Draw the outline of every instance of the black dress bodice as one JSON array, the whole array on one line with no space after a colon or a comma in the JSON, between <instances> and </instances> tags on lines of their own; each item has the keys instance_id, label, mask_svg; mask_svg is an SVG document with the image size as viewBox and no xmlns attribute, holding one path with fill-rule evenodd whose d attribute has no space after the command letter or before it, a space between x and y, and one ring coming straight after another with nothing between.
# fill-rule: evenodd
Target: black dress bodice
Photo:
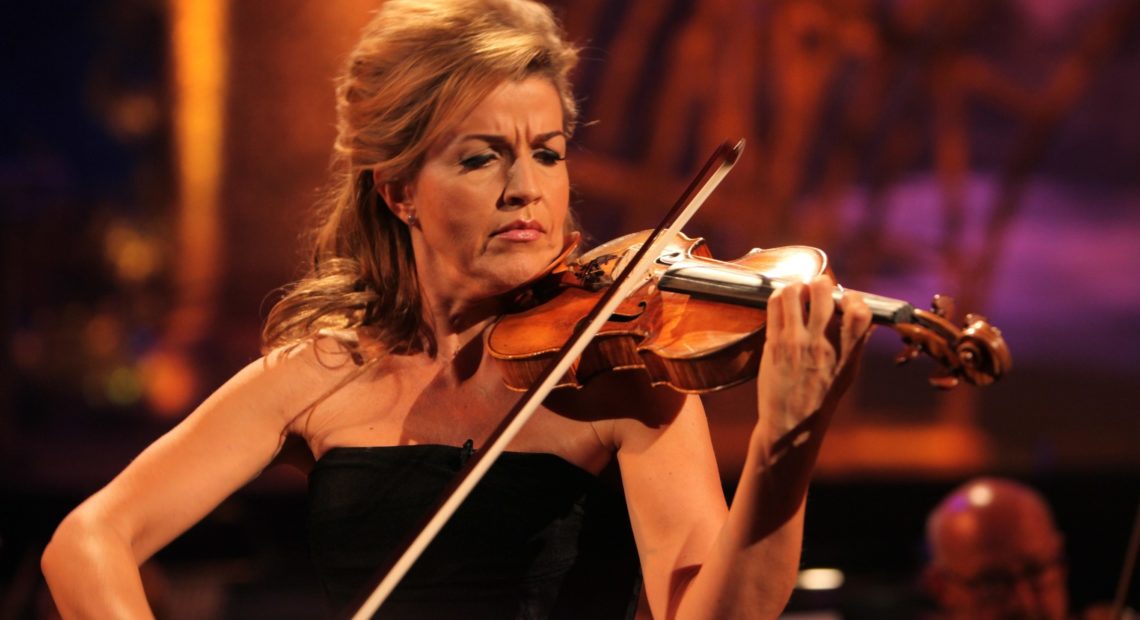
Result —
<instances>
[{"instance_id":1,"label":"black dress bodice","mask_svg":"<svg viewBox=\"0 0 1140 620\"><path fill-rule=\"evenodd\" d=\"M552 454L508 452L504 453L380 609L377 618L620 618L628 616L638 581L627 517L593 475ZM378 569L393 560L392 554L424 520L465 460L464 448L435 445L332 449L317 462L309 476L308 525L311 552L327 593L338 611L353 611L379 580Z\"/></svg>"}]
</instances>

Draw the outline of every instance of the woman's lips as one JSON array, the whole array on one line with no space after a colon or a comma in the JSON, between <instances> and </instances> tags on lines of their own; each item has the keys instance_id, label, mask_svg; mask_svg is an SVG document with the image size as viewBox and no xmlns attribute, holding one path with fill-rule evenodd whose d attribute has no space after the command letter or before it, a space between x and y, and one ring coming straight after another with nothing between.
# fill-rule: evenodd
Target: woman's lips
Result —
<instances>
[{"instance_id":1,"label":"woman's lips","mask_svg":"<svg viewBox=\"0 0 1140 620\"><path fill-rule=\"evenodd\" d=\"M537 240L545 234L545 231L539 223L532 221L522 221L520 220L507 225L494 232L491 236L509 241L522 242L527 242Z\"/></svg>"},{"instance_id":2,"label":"woman's lips","mask_svg":"<svg viewBox=\"0 0 1140 620\"><path fill-rule=\"evenodd\" d=\"M518 229L510 229L496 234L495 237L506 240L524 242L537 240L544 234L541 230L529 228L522 228Z\"/></svg>"}]
</instances>

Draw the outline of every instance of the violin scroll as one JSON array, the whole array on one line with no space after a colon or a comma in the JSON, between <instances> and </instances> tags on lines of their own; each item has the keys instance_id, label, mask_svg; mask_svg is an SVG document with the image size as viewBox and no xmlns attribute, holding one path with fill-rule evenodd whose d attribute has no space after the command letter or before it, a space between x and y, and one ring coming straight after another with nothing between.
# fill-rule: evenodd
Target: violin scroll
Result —
<instances>
[{"instance_id":1,"label":"violin scroll","mask_svg":"<svg viewBox=\"0 0 1140 620\"><path fill-rule=\"evenodd\" d=\"M896 363L903 364L923 353L928 354L942 365L946 372L930 377L931 384L942 389L954 388L963 378L972 385L983 386L991 384L1008 372L1012 365L1012 358L1000 331L988 323L985 317L977 314L967 314L963 328L956 327L952 321L954 302L950 297L935 295L931 311L914 310L913 322L892 325L903 337L905 348L896 358Z\"/></svg>"}]
</instances>

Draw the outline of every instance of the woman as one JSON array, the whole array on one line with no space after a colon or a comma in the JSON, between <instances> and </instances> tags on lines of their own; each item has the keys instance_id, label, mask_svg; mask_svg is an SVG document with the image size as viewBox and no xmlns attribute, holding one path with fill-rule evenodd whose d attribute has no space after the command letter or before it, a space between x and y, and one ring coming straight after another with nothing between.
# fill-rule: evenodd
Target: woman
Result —
<instances>
[{"instance_id":1,"label":"woman","mask_svg":"<svg viewBox=\"0 0 1140 620\"><path fill-rule=\"evenodd\" d=\"M504 388L498 368L484 356L480 334L502 309L498 298L545 267L565 246L574 227L569 208L566 151L577 114L567 77L576 59L546 8L525 0L384 3L351 57L338 89L339 136L336 145L339 187L317 232L312 271L273 309L265 330L266 356L240 372L61 524L43 557L44 574L65 617L147 617L137 566L200 519L271 463L291 434L305 440L316 462L310 478L313 554L330 593L344 605L369 578L389 547L418 519L421 499L439 488L470 445L479 446L518 396ZM783 288L770 301L768 333L758 381L759 415L732 510L726 508L700 399L650 387L640 374L598 379L577 393L557 393L547 400L468 503L380 613L540 618L560 614L560 587L573 569L583 487L608 463L617 460L650 606L655 617L776 617L788 599L797 569L806 485L829 417L847 383L869 325L869 313L857 295L844 296L838 351L824 334L835 310L828 279ZM474 543L502 552L464 559L462 549Z\"/></svg>"}]
</instances>

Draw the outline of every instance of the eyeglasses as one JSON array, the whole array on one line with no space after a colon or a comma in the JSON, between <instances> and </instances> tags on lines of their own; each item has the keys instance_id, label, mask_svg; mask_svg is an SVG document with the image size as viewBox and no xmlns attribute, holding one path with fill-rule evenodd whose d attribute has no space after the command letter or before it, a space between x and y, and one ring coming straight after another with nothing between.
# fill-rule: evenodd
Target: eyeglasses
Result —
<instances>
[{"instance_id":1,"label":"eyeglasses","mask_svg":"<svg viewBox=\"0 0 1140 620\"><path fill-rule=\"evenodd\" d=\"M1028 561L1016 569L987 569L974 576L963 576L944 569L943 572L948 578L969 590L979 599L990 600L999 600L1008 597L1020 582L1027 583L1036 590L1040 590L1046 586L1051 585L1051 580L1058 575L1058 570L1065 565L1064 555L1060 555L1046 561L1034 560Z\"/></svg>"}]
</instances>

